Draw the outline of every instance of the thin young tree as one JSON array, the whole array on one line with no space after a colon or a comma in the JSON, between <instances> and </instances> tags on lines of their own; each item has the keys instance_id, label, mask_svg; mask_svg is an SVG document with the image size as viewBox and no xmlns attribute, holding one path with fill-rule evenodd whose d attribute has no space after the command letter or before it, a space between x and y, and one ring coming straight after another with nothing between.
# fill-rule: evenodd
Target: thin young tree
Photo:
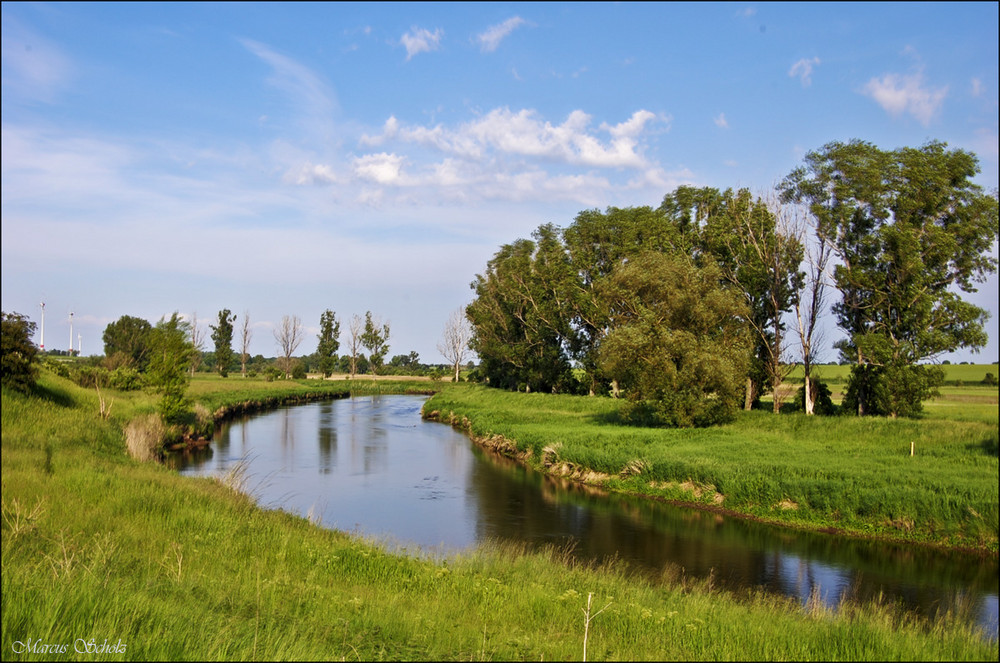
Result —
<instances>
[{"instance_id":1,"label":"thin young tree","mask_svg":"<svg viewBox=\"0 0 1000 663\"><path fill-rule=\"evenodd\" d=\"M280 350L280 368L284 373L285 379L288 379L291 370L292 356L303 340L303 332L301 321L298 316L292 316L284 315L280 324L274 331L274 336Z\"/></svg>"},{"instance_id":2,"label":"thin young tree","mask_svg":"<svg viewBox=\"0 0 1000 663\"><path fill-rule=\"evenodd\" d=\"M357 362L360 346L361 348L361 337L364 330L364 322L359 315L355 314L351 320L349 328L350 339L349 343L350 359L350 376L353 381L357 372Z\"/></svg>"},{"instance_id":3,"label":"thin young tree","mask_svg":"<svg viewBox=\"0 0 1000 663\"><path fill-rule=\"evenodd\" d=\"M200 366L202 362L202 354L204 350L205 334L206 330L198 325L197 313L192 313L192 319L190 323L190 338L194 351L189 364L189 370L192 378L196 371Z\"/></svg>"},{"instance_id":4,"label":"thin young tree","mask_svg":"<svg viewBox=\"0 0 1000 663\"><path fill-rule=\"evenodd\" d=\"M472 355L468 344L471 338L471 330L464 312L464 307L452 312L445 326L442 338L437 347L440 353L452 364L454 374L453 381L458 383L461 364Z\"/></svg>"},{"instance_id":5,"label":"thin young tree","mask_svg":"<svg viewBox=\"0 0 1000 663\"><path fill-rule=\"evenodd\" d=\"M246 368L249 355L249 345L253 335L253 331L250 325L250 316L248 310L245 310L241 327L241 375L245 378L247 373Z\"/></svg>"},{"instance_id":6,"label":"thin young tree","mask_svg":"<svg viewBox=\"0 0 1000 663\"><path fill-rule=\"evenodd\" d=\"M827 271L833 254L833 246L829 239L817 224L811 223L807 215L796 215L796 232L800 242L804 246L805 258L805 277L801 282L794 303L797 331L799 336L804 376L804 408L807 415L813 415L816 396L812 376L812 366L817 357L816 349L822 342L822 330L817 326L826 305L826 290L828 283Z\"/></svg>"}]
</instances>

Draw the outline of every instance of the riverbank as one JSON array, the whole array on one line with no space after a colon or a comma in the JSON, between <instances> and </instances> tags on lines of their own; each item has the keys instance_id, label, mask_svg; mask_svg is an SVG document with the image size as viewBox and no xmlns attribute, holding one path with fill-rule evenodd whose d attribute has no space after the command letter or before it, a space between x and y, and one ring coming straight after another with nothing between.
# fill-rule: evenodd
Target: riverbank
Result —
<instances>
[{"instance_id":1,"label":"riverbank","mask_svg":"<svg viewBox=\"0 0 1000 663\"><path fill-rule=\"evenodd\" d=\"M864 419L853 417L807 417L802 414L741 413L735 424L707 429L647 429L621 425L616 416L619 403L610 399L544 394L521 394L470 386L444 389L425 403L425 416L464 427L481 444L518 459L537 470L623 493L637 494L795 528L996 554L998 537L998 481L996 388L992 390L992 403L967 404L953 413L946 400L928 406L929 415L921 420Z\"/></svg>"},{"instance_id":2,"label":"riverbank","mask_svg":"<svg viewBox=\"0 0 1000 663\"><path fill-rule=\"evenodd\" d=\"M669 659L980 660L997 658L997 645L957 619L925 624L878 606L832 612L816 602L805 606L760 595L737 598L678 575L656 586L615 567L593 569L575 564L560 550L531 553L494 546L442 561L392 553L370 542L312 525L306 519L257 507L252 498L234 489L240 477L203 481L180 476L159 464L134 462L125 452L124 424L154 407L154 400L142 394L104 394L115 399L114 416L101 418L97 395L44 371L37 392L29 396L4 390L2 416L3 489L2 624L4 660L351 659L469 660L570 659L582 656L585 612L591 597L587 650L590 659ZM287 389L289 394L316 388L314 383L255 384L195 379L191 395L211 409L247 398L246 390Z\"/></svg>"}]
</instances>

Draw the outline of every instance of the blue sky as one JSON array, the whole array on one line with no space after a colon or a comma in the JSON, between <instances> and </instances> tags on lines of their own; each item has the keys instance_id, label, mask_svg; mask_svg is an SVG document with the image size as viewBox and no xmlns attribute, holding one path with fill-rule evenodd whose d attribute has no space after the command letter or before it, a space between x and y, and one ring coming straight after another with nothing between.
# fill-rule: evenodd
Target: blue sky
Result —
<instances>
[{"instance_id":1,"label":"blue sky","mask_svg":"<svg viewBox=\"0 0 1000 663\"><path fill-rule=\"evenodd\" d=\"M542 222L567 227L581 209L657 204L679 184L768 190L802 162L804 154L834 140L864 139L887 149L940 140L978 154L982 171L976 182L991 191L998 186L998 7L997 3L373 4L272 4L43 4L2 4L2 306L38 320L44 299L46 347L64 349L70 342L69 311L82 354L100 354L103 327L125 314L156 320L175 311L212 323L222 307L251 318L254 354L276 355L273 326L284 315L298 315L308 331L298 354L314 351L320 313L330 307L343 323L369 310L391 323L390 356L416 350L424 362L443 361L436 349L449 314L473 299L469 284L501 244L526 236ZM963 352L947 358L991 362L997 359L997 275L969 299L991 310L989 346L978 356Z\"/></svg>"}]
</instances>

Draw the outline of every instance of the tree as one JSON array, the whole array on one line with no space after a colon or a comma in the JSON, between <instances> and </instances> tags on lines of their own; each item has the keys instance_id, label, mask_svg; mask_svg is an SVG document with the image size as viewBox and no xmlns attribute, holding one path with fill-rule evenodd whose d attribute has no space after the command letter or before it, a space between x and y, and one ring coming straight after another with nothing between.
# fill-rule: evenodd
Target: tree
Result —
<instances>
[{"instance_id":1,"label":"tree","mask_svg":"<svg viewBox=\"0 0 1000 663\"><path fill-rule=\"evenodd\" d=\"M285 379L288 379L292 366L292 356L303 340L301 322L298 316L292 316L284 315L280 325L273 332L280 350L279 363Z\"/></svg>"},{"instance_id":2,"label":"tree","mask_svg":"<svg viewBox=\"0 0 1000 663\"><path fill-rule=\"evenodd\" d=\"M204 349L205 329L198 324L197 314L195 312L189 325L189 331L194 352L190 362L190 373L192 377L201 364L203 359L202 354Z\"/></svg>"},{"instance_id":3,"label":"tree","mask_svg":"<svg viewBox=\"0 0 1000 663\"><path fill-rule=\"evenodd\" d=\"M106 358L114 361L119 365L125 365L140 371L145 371L148 363L149 336L153 326L147 321L140 318L124 315L114 322L107 325L103 333L104 351Z\"/></svg>"},{"instance_id":4,"label":"tree","mask_svg":"<svg viewBox=\"0 0 1000 663\"><path fill-rule=\"evenodd\" d=\"M462 308L452 312L445 326L442 338L436 347L439 351L453 367L453 381L458 383L461 364L469 358L471 354L469 343L472 334Z\"/></svg>"},{"instance_id":5,"label":"tree","mask_svg":"<svg viewBox=\"0 0 1000 663\"><path fill-rule=\"evenodd\" d=\"M608 329L609 313L604 301L598 296L601 284L625 260L643 251L674 252L677 246L685 244L676 224L663 211L646 206L625 208L609 207L605 211L591 210L580 212L573 222L562 234L574 278L571 282L573 293L567 297L571 311L571 324L573 331L569 339L572 357L579 362L586 374L585 381L591 394L605 385L597 370L597 350ZM612 384L612 394L616 393L616 385Z\"/></svg>"},{"instance_id":6,"label":"tree","mask_svg":"<svg viewBox=\"0 0 1000 663\"><path fill-rule=\"evenodd\" d=\"M366 314L364 331L360 339L362 344L369 352L368 358L370 370L373 376L377 375L378 370L382 365L385 357L389 349L388 342L390 334L389 322L384 324L378 316L373 317L369 310Z\"/></svg>"},{"instance_id":7,"label":"tree","mask_svg":"<svg viewBox=\"0 0 1000 663\"><path fill-rule=\"evenodd\" d=\"M249 355L249 345L252 338L253 331L250 325L250 317L249 312L245 309L243 320L241 327L241 374L244 379L247 375L247 362Z\"/></svg>"},{"instance_id":8,"label":"tree","mask_svg":"<svg viewBox=\"0 0 1000 663\"><path fill-rule=\"evenodd\" d=\"M789 211L775 198L765 200L753 197L747 188L734 192L727 190L718 202L716 211L708 217L703 231L704 245L708 252L718 263L726 279L744 298L750 312L747 321L754 334L755 353L745 392L744 408L748 410L766 388L774 394L773 411L778 413L781 403L777 389L787 375L785 351L783 315L792 309L795 294L802 278L798 270L803 256L803 247L790 228Z\"/></svg>"},{"instance_id":9,"label":"tree","mask_svg":"<svg viewBox=\"0 0 1000 663\"><path fill-rule=\"evenodd\" d=\"M228 377L228 369L233 357L232 343L233 333L233 322L237 319L228 309L219 310L218 325L210 326L213 331L211 337L215 345L215 362L216 368L222 377Z\"/></svg>"},{"instance_id":10,"label":"tree","mask_svg":"<svg viewBox=\"0 0 1000 663\"><path fill-rule=\"evenodd\" d=\"M324 377L329 377L333 372L336 364L339 347L340 322L336 318L335 313L327 308L321 315L319 341L317 352L319 359L319 367Z\"/></svg>"},{"instance_id":11,"label":"tree","mask_svg":"<svg viewBox=\"0 0 1000 663\"><path fill-rule=\"evenodd\" d=\"M740 295L722 286L722 273L711 261L699 269L688 256L645 252L618 266L602 289L611 310L611 327L600 347L598 358L601 370L619 381L632 404L626 415L635 422L682 427L711 425L731 420L739 408L742 388L752 347L745 320L749 313Z\"/></svg>"},{"instance_id":12,"label":"tree","mask_svg":"<svg viewBox=\"0 0 1000 663\"><path fill-rule=\"evenodd\" d=\"M817 358L816 347L822 342L822 331L818 325L826 305L827 270L832 256L832 247L825 237L816 231L816 227L808 222L806 217L798 216L796 220L797 235L804 248L806 269L794 298L794 306L797 332L799 336L804 377L802 390L803 394L803 408L807 415L813 415L815 404L821 393L813 387L812 366Z\"/></svg>"},{"instance_id":13,"label":"tree","mask_svg":"<svg viewBox=\"0 0 1000 663\"><path fill-rule=\"evenodd\" d=\"M358 372L358 356L361 345L361 337L364 330L364 323L360 316L356 314L351 319L349 330L350 336L349 346L350 354L350 377L353 380Z\"/></svg>"},{"instance_id":14,"label":"tree","mask_svg":"<svg viewBox=\"0 0 1000 663\"><path fill-rule=\"evenodd\" d=\"M185 394L189 382L188 369L197 351L190 339L191 325L179 317L175 311L169 319L162 318L150 332L149 341L150 356L147 373L148 383L162 396L159 406L160 414L166 424L182 424L188 419L190 409Z\"/></svg>"},{"instance_id":15,"label":"tree","mask_svg":"<svg viewBox=\"0 0 1000 663\"><path fill-rule=\"evenodd\" d=\"M465 309L474 332L469 346L480 356L480 369L490 385L498 388L574 392L579 384L573 375L569 359L575 333L572 324L572 299L575 295L577 275L554 226L542 225L533 234L534 241L521 239L502 247L488 263L485 275L478 275L472 285L478 297Z\"/></svg>"},{"instance_id":16,"label":"tree","mask_svg":"<svg viewBox=\"0 0 1000 663\"><path fill-rule=\"evenodd\" d=\"M941 373L924 362L960 348L978 349L987 341L984 325L988 312L961 299L958 291L975 292L975 285L996 271L997 263L990 251L998 236L998 205L996 195L988 195L970 180L980 171L975 155L962 150L948 150L945 143L934 141L921 147L884 151L867 142L831 143L806 155L806 165L793 171L781 185L785 199L808 204L819 231L831 245L838 262L834 270L834 283L842 297L832 308L847 338L838 344L843 358L854 362L844 402L861 414L916 415L941 379Z\"/></svg>"},{"instance_id":17,"label":"tree","mask_svg":"<svg viewBox=\"0 0 1000 663\"><path fill-rule=\"evenodd\" d=\"M0 327L0 345L2 349L2 384L24 392L30 391L35 383L37 371L34 361L38 349L31 340L37 325L22 314L2 312L2 327Z\"/></svg>"}]
</instances>

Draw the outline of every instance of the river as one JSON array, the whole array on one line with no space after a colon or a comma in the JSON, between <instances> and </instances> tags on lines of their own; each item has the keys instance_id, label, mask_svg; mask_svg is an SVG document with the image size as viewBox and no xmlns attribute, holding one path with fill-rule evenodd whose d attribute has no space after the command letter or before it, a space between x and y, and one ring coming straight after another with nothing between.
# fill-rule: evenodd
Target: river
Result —
<instances>
[{"instance_id":1,"label":"river","mask_svg":"<svg viewBox=\"0 0 1000 663\"><path fill-rule=\"evenodd\" d=\"M998 573L997 558L792 531L737 518L599 491L546 476L479 449L465 434L446 425L422 420L419 413L426 396L384 395L352 398L286 407L219 426L211 448L198 454L173 457L173 463L183 475L223 476L239 463L245 466L249 490L262 505L301 514L330 527L374 538L389 546L432 554L449 554L490 540L571 547L576 555L596 561L618 559L650 577L711 578L715 586L738 592L758 588L807 601L817 599L832 607L846 601L864 602L878 597L931 619L950 611L983 627L995 639L998 631Z\"/></svg>"}]
</instances>

